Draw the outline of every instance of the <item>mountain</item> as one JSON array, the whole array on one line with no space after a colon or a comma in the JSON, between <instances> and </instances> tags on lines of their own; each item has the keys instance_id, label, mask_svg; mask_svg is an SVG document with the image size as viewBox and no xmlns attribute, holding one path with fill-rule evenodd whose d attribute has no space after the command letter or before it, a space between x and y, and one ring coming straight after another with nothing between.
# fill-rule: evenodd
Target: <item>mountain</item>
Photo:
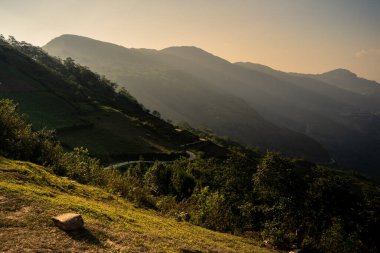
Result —
<instances>
[{"instance_id":1,"label":"mountain","mask_svg":"<svg viewBox=\"0 0 380 253\"><path fill-rule=\"evenodd\" d=\"M164 118L168 118L177 122L185 121L198 128L207 127L220 136L227 136L246 145L257 146L264 150L276 150L291 156L303 156L313 160L326 162L330 160L327 152L319 143L303 134L290 130L285 127L279 127L261 116L254 104L239 95L244 92L243 87L247 86L240 78L239 73L229 74L230 70L245 70L195 47L175 47L162 50L131 49L74 35L64 35L49 42L43 49L51 54L62 58L71 57L76 61L106 76L124 87L145 106L152 110L158 110ZM236 88L236 92L231 92L231 88Z\"/></svg>"},{"instance_id":2,"label":"mountain","mask_svg":"<svg viewBox=\"0 0 380 253\"><path fill-rule=\"evenodd\" d=\"M185 131L179 131L170 124L151 114L124 90L120 92L115 91L115 84L83 67L67 60L64 64L48 55L40 49L26 43L14 41L10 44L5 41L0 41L0 98L10 98L19 104L19 108L29 119L35 128L47 128L56 130L58 138L66 148L70 149L80 146L86 146L91 153L105 161L138 159L141 155L146 159L170 159L184 154L184 145L199 141L199 137ZM226 154L226 150L208 141L203 141L201 149L207 155L223 156Z\"/></svg>"},{"instance_id":3,"label":"mountain","mask_svg":"<svg viewBox=\"0 0 380 253\"><path fill-rule=\"evenodd\" d=\"M346 70L337 70L319 75L308 75L278 71L262 65L250 63L231 63L196 47L172 47L161 50L131 49L74 35L64 35L54 39L42 48L51 54L63 58L70 57L119 83L125 87L148 108L160 111L164 117L177 121L186 121L197 127L205 126L220 135L225 135L243 143L278 150L296 150L295 155L302 155L301 149L309 150L311 142L310 138L317 141L327 149L333 160L340 166L358 169L366 173L379 174L380 158L380 114L379 83L363 79ZM285 136L294 135L290 138L279 138L280 130ZM261 141L261 136L268 141Z\"/></svg>"},{"instance_id":4,"label":"mountain","mask_svg":"<svg viewBox=\"0 0 380 253\"><path fill-rule=\"evenodd\" d=\"M380 119L379 115L380 109L380 84L358 77L353 73L347 70L340 69L318 75L313 75L281 72L258 64L248 63L235 63L238 65L254 71L259 71L293 84L295 86L311 92L314 94L313 100L317 103L312 110L313 115L311 118L306 111L298 120L298 125L292 125L278 118L272 118L273 122L305 133L315 138L330 151L334 159L338 161L341 166L361 169L367 173L379 175L378 167L380 166Z\"/></svg>"},{"instance_id":5,"label":"mountain","mask_svg":"<svg viewBox=\"0 0 380 253\"><path fill-rule=\"evenodd\" d=\"M332 71L331 71L318 75L310 75L311 77L319 79L338 87L342 89L346 90L368 97L379 98L380 94L379 83L361 78L356 75L348 70L342 69L337 69Z\"/></svg>"}]
</instances>

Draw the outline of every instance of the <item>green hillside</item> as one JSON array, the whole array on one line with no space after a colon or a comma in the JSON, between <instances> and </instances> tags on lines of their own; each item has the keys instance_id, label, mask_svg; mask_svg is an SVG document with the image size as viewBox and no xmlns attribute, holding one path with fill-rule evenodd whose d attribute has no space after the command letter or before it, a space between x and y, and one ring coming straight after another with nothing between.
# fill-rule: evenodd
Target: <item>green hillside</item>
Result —
<instances>
[{"instance_id":1,"label":"green hillside","mask_svg":"<svg viewBox=\"0 0 380 253\"><path fill-rule=\"evenodd\" d=\"M185 222L178 222L173 219L162 216L153 211L136 208L130 203L115 195L110 194L96 187L82 185L70 180L58 177L50 173L49 169L30 163L0 158L0 252L7 252L135 252L260 252L275 252L271 250L259 247L257 242L232 235L219 233L198 227ZM54 226L51 217L64 212L78 212L83 215L85 222L85 230L65 233Z\"/></svg>"},{"instance_id":2,"label":"green hillside","mask_svg":"<svg viewBox=\"0 0 380 253\"><path fill-rule=\"evenodd\" d=\"M40 129L45 127L56 130L58 137L65 147L71 149L78 146L87 146L91 153L101 158L106 162L112 160L138 159L141 155L146 159L160 158L165 160L184 155L183 145L198 141L198 137L185 131L176 131L172 125L151 114L139 104L124 90L117 92L115 84L83 67L71 61L62 62L49 56L40 49L25 43L2 41L0 45L0 98L9 98L18 103L21 111L27 115L34 128ZM214 145L213 150L213 155L224 155L226 151Z\"/></svg>"}]
</instances>

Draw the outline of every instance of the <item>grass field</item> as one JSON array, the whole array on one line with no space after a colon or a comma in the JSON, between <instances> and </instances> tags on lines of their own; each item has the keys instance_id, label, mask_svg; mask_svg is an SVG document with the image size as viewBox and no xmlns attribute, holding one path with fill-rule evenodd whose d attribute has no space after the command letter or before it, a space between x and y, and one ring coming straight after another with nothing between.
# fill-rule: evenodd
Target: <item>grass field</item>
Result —
<instances>
[{"instance_id":1,"label":"grass field","mask_svg":"<svg viewBox=\"0 0 380 253\"><path fill-rule=\"evenodd\" d=\"M0 88L0 92L7 91L18 91L35 90L39 90L44 89L40 84L23 73L16 68L13 67L1 61L0 62L0 81L1 83Z\"/></svg>"},{"instance_id":2,"label":"grass field","mask_svg":"<svg viewBox=\"0 0 380 253\"><path fill-rule=\"evenodd\" d=\"M52 129L56 129L71 126L75 124L83 124L75 109L66 102L48 91L29 91L19 92L12 91L10 92L0 92L0 98L8 98L13 100L19 104L19 107L22 113L26 114L28 118L33 125L34 128L39 129L45 127Z\"/></svg>"},{"instance_id":3,"label":"grass field","mask_svg":"<svg viewBox=\"0 0 380 253\"><path fill-rule=\"evenodd\" d=\"M73 181L57 177L50 173L44 168L30 163L10 160L0 157L0 252L127 252L275 252L268 249L259 247L257 242L228 234L219 233L198 227L185 222L178 222L173 219L161 216L153 211L135 208L132 204L102 190L91 186L81 185ZM85 222L85 230L67 233L56 228L50 218L62 212L78 212L83 215Z\"/></svg>"},{"instance_id":4,"label":"grass field","mask_svg":"<svg viewBox=\"0 0 380 253\"><path fill-rule=\"evenodd\" d=\"M70 148L82 146L87 147L91 153L106 157L110 155L131 154L147 154L158 153L167 154L171 152L180 150L179 145L173 142L173 138L166 138L164 134L157 132L149 123L140 121L139 119L128 116L119 111L109 107L99 106L93 106L89 104L79 104L76 109L69 103L52 93L47 91L1 91L0 98L8 98L13 100L19 104L20 111L25 114L36 130L45 127L58 130L58 137L60 141ZM79 111L78 108L85 108Z\"/></svg>"},{"instance_id":5,"label":"grass field","mask_svg":"<svg viewBox=\"0 0 380 253\"><path fill-rule=\"evenodd\" d=\"M108 107L108 108L101 107L95 112L86 114L83 118L85 120L93 123L93 127L82 129L75 129L59 133L59 137L63 143L67 144L72 147L79 146L86 146L92 153L99 154L123 154L127 153L132 154L155 153L166 153L178 149L177 147L157 134L153 131L149 131L149 127L145 126L144 123L127 116L121 112Z\"/></svg>"},{"instance_id":6,"label":"grass field","mask_svg":"<svg viewBox=\"0 0 380 253\"><path fill-rule=\"evenodd\" d=\"M70 126L76 124L81 124L80 118L77 115L77 110L69 103L48 90L45 85L42 84L35 80L19 69L14 67L15 66L0 61L0 98L8 98L13 100L18 103L21 111L26 114L33 125L33 127L39 129L45 127L55 129Z\"/></svg>"},{"instance_id":7,"label":"grass field","mask_svg":"<svg viewBox=\"0 0 380 253\"><path fill-rule=\"evenodd\" d=\"M87 113L79 114L78 110L62 99L52 93L45 91L11 91L7 92L0 92L0 98L8 98L13 100L19 104L20 111L25 114L33 125L33 128L38 129L45 127L52 129L73 128L70 130L59 132L58 136L61 141L71 148L79 146L86 146L92 153L104 155L111 154L121 154L166 153L179 149L173 143L163 138L161 134L156 134L153 129L149 131L150 127L136 119L129 117L118 111L108 107L101 107L92 110L86 109ZM87 128L81 128L87 122L91 122L94 126Z\"/></svg>"}]
</instances>

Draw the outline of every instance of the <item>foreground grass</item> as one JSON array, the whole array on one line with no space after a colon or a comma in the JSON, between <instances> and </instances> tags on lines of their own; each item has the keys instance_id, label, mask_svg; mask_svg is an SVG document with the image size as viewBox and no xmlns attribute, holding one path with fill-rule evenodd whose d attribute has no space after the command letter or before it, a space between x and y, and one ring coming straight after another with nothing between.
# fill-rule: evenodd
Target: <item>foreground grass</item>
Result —
<instances>
[{"instance_id":1,"label":"foreground grass","mask_svg":"<svg viewBox=\"0 0 380 253\"><path fill-rule=\"evenodd\" d=\"M56 177L45 168L30 163L10 160L0 157L0 252L77 252L81 251L94 252L273 252L268 249L259 247L254 241L228 234L219 233L198 227L185 222L178 222L170 218L163 217L152 211L137 208L124 200L95 187L82 185L68 179ZM63 212L78 212L83 215L85 222L85 230L67 233L55 227L51 221L51 217Z\"/></svg>"}]
</instances>

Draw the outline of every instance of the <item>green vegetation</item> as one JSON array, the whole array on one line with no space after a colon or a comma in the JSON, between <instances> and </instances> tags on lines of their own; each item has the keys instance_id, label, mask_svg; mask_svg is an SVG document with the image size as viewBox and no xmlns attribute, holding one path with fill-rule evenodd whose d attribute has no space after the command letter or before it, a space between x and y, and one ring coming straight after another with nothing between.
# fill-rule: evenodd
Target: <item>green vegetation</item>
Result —
<instances>
[{"instance_id":1,"label":"green vegetation","mask_svg":"<svg viewBox=\"0 0 380 253\"><path fill-rule=\"evenodd\" d=\"M64 101L56 96L55 96L49 92L43 91L26 91L24 92L1 92L0 95L1 98L7 98L11 99L19 104L21 112L22 110L27 116L28 114L29 119L33 124L35 128L41 129L44 127L51 129L57 129L83 124L80 117L77 114L75 108L69 105Z\"/></svg>"},{"instance_id":2,"label":"green vegetation","mask_svg":"<svg viewBox=\"0 0 380 253\"><path fill-rule=\"evenodd\" d=\"M1 227L9 231L0 235L0 250L7 249L16 239L21 227L35 232L25 244L18 242L16 247L28 247L33 240L39 243L37 248L46 248L38 238L45 238L55 230L47 220L58 211L69 210L83 213L89 222L89 229L80 235L69 234L76 242L70 246L74 252L83 247L90 250L110 250L193 252L197 250L224 252L261 252L255 245L258 240L268 247L284 250L301 247L305 252L378 252L380 246L376 236L380 227L380 185L352 172L336 170L299 159L287 158L272 152L262 154L207 132L203 133L185 126L181 130L162 120L158 112L151 114L134 100L123 88L117 93L115 84L68 59L64 61L50 57L40 49L12 39L0 43L0 63L6 67L1 71L2 84L0 88L3 97L12 96L20 105L8 99L0 99L0 157L0 177ZM165 155L171 162L140 163L131 164L119 169L102 169L101 161L136 158L142 154L154 160L156 155ZM69 239L63 234L57 234L52 241L53 247L62 249ZM175 222L174 218L210 229L242 236L222 235L188 224ZM193 159L179 158L183 151L193 149L198 155ZM28 112L29 119L38 123L34 128L19 111L24 109ZM221 148L209 141L196 137L199 133L225 147ZM145 211L134 209L126 200L133 202L137 207L150 209ZM44 124L57 128L57 132L43 128ZM125 237L131 237L133 243L125 242ZM57 103L47 106L52 100ZM89 148L76 148L84 145ZM10 159L29 161L19 162Z\"/></svg>"},{"instance_id":3,"label":"green vegetation","mask_svg":"<svg viewBox=\"0 0 380 253\"><path fill-rule=\"evenodd\" d=\"M185 131L181 132L175 131L174 127L159 118L159 113L151 114L122 88L118 92L116 84L82 66L78 65L70 58L63 61L50 56L40 49L24 42L18 42L12 36L9 40L0 39L0 98L8 98L17 102L20 110L25 113L35 129L55 129L57 137L62 144L68 151L78 146L87 146L92 156L99 157L104 164L119 160L136 159L142 154L146 159L160 158L164 160L185 155L182 145L197 141L198 137Z\"/></svg>"},{"instance_id":4,"label":"green vegetation","mask_svg":"<svg viewBox=\"0 0 380 253\"><path fill-rule=\"evenodd\" d=\"M186 222L178 222L174 219L162 216L153 211L136 208L130 203L117 196L95 187L81 184L73 181L55 176L49 169L30 163L0 158L0 251L8 252L83 252L225 252L275 252L261 247L251 240L227 234L218 233L192 225ZM63 212L78 212L83 215L85 222L85 230L65 233L54 226L51 217Z\"/></svg>"},{"instance_id":5,"label":"green vegetation","mask_svg":"<svg viewBox=\"0 0 380 253\"><path fill-rule=\"evenodd\" d=\"M43 168L29 163L17 162L2 158L0 164L0 189L5 198L25 199L45 208L47 202L50 207L43 212L45 218L57 208L83 212L98 233L98 246L107 247L107 241L121 240L120 233L127 227L129 235L140 232L147 238L169 236L171 240L151 239L144 243L145 247L161 247L165 251L177 251L181 248L188 249L192 240L199 240L190 248L200 250L210 249L220 252L234 250L241 252L255 252L256 248L248 243L263 240L266 244L281 249L301 248L306 252L377 252L380 247L377 236L380 225L380 189L379 185L359 175L345 171L335 170L302 160L285 158L276 153L270 153L252 158L245 150L234 148L226 160L217 160L213 158L179 159L169 163L157 162L152 165L140 163L121 169L102 169L98 160L90 157L86 149L78 148L66 153L48 130L34 132L17 111L15 105L9 100L0 100L0 154L7 157L32 161L47 166ZM138 211L125 203L124 199L132 201L139 207L146 207L160 212L167 217L172 217L218 231L244 235L247 239L223 235L234 240L221 241L197 231L187 224L180 228L169 218L157 218L160 225L152 225L153 220L149 215L156 217L152 211ZM70 180L57 178L52 173L73 179L80 183L101 187L112 194L108 194L95 187L83 186ZM1 219L0 226L13 228L17 225L6 219ZM116 226L111 234L105 232L110 226ZM27 220L17 226L32 226ZM173 238L179 238L173 246ZM43 223L44 228L51 226ZM204 235L207 239L200 240Z\"/></svg>"}]
</instances>

